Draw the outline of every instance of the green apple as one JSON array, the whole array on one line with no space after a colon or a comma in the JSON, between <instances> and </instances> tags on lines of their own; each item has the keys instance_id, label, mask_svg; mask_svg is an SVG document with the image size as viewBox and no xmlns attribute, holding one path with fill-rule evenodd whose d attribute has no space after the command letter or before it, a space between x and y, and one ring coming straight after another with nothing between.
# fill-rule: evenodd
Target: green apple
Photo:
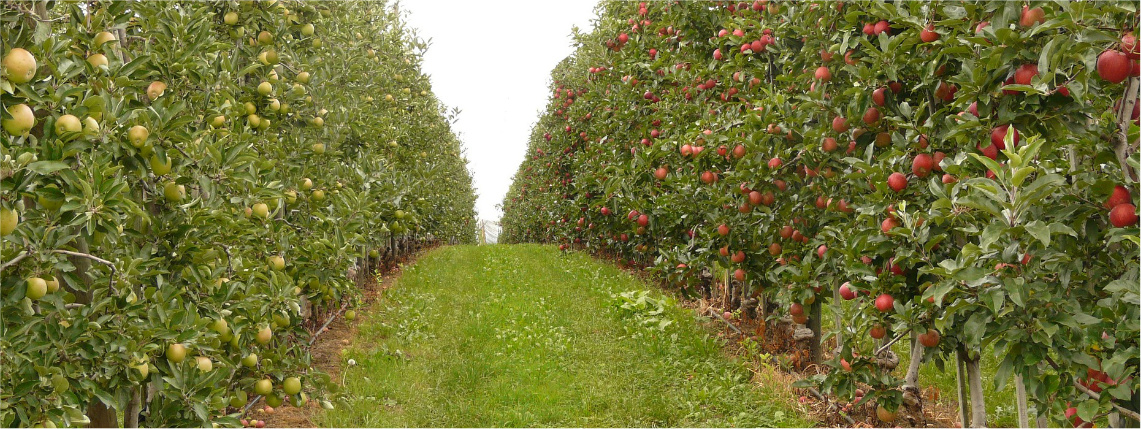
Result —
<instances>
[{"instance_id":1,"label":"green apple","mask_svg":"<svg viewBox=\"0 0 1141 429\"><path fill-rule=\"evenodd\" d=\"M3 75L11 82L15 84L22 84L31 81L35 76L37 69L37 63L35 57L27 50L20 48L12 48L4 57L0 64L3 68Z\"/></svg>"},{"instance_id":2,"label":"green apple","mask_svg":"<svg viewBox=\"0 0 1141 429\"><path fill-rule=\"evenodd\" d=\"M286 394L291 395L295 395L300 393L302 385L300 380L296 377L287 377L283 382L283 390Z\"/></svg>"},{"instance_id":3,"label":"green apple","mask_svg":"<svg viewBox=\"0 0 1141 429\"><path fill-rule=\"evenodd\" d=\"M262 345L268 344L272 338L272 331L270 327L266 326L259 330L255 338L258 343Z\"/></svg>"},{"instance_id":4,"label":"green apple","mask_svg":"<svg viewBox=\"0 0 1141 429\"><path fill-rule=\"evenodd\" d=\"M20 136L28 133L33 127L35 123L35 118L32 110L27 104L17 104L7 108L8 112L12 118L4 118L0 123L5 131L12 135Z\"/></svg>"},{"instance_id":5,"label":"green apple","mask_svg":"<svg viewBox=\"0 0 1141 429\"><path fill-rule=\"evenodd\" d=\"M258 355L251 353L241 359L242 365L248 368L252 368L257 366L258 360Z\"/></svg>"},{"instance_id":6,"label":"green apple","mask_svg":"<svg viewBox=\"0 0 1141 429\"><path fill-rule=\"evenodd\" d=\"M44 297L48 291L47 283L44 279L37 277L34 277L26 279L26 297L34 301Z\"/></svg>"},{"instance_id":7,"label":"green apple","mask_svg":"<svg viewBox=\"0 0 1141 429\"><path fill-rule=\"evenodd\" d=\"M240 408L246 405L248 401L248 394L244 391L237 391L231 397L229 403L231 407L236 408Z\"/></svg>"},{"instance_id":8,"label":"green apple","mask_svg":"<svg viewBox=\"0 0 1141 429\"><path fill-rule=\"evenodd\" d=\"M109 61L107 57L101 53L98 53L91 55L87 58L87 62L93 67L97 68L102 67L106 67L109 65Z\"/></svg>"},{"instance_id":9,"label":"green apple","mask_svg":"<svg viewBox=\"0 0 1141 429\"><path fill-rule=\"evenodd\" d=\"M264 203L257 203L252 206L252 214L263 219L268 218L269 211L268 206Z\"/></svg>"},{"instance_id":10,"label":"green apple","mask_svg":"<svg viewBox=\"0 0 1141 429\"><path fill-rule=\"evenodd\" d=\"M83 121L84 127L83 129L84 135L88 137L92 137L97 136L100 131L100 124L96 118L88 116Z\"/></svg>"},{"instance_id":11,"label":"green apple","mask_svg":"<svg viewBox=\"0 0 1141 429\"><path fill-rule=\"evenodd\" d=\"M56 134L66 140L71 140L78 136L82 131L82 123L78 117L68 114L66 114L59 117L55 122L54 129Z\"/></svg>"},{"instance_id":12,"label":"green apple","mask_svg":"<svg viewBox=\"0 0 1141 429\"><path fill-rule=\"evenodd\" d=\"M164 187L164 196L168 201L177 203L186 197L186 191L184 186L172 181L165 184Z\"/></svg>"},{"instance_id":13,"label":"green apple","mask_svg":"<svg viewBox=\"0 0 1141 429\"><path fill-rule=\"evenodd\" d=\"M15 209L3 208L0 211L0 236L6 236L13 232L19 224L19 214Z\"/></svg>"},{"instance_id":14,"label":"green apple","mask_svg":"<svg viewBox=\"0 0 1141 429\"><path fill-rule=\"evenodd\" d=\"M149 136L149 131L146 127L139 125L135 125L128 130L128 139L134 148L142 148L144 147Z\"/></svg>"},{"instance_id":15,"label":"green apple","mask_svg":"<svg viewBox=\"0 0 1141 429\"><path fill-rule=\"evenodd\" d=\"M158 176L166 175L172 171L172 160L168 157L163 157L166 159L160 159L156 153L150 157L149 163L152 173Z\"/></svg>"},{"instance_id":16,"label":"green apple","mask_svg":"<svg viewBox=\"0 0 1141 429\"><path fill-rule=\"evenodd\" d=\"M146 379L149 374L149 366L148 362L146 358L142 358L136 359L128 366L140 372L141 378Z\"/></svg>"},{"instance_id":17,"label":"green apple","mask_svg":"<svg viewBox=\"0 0 1141 429\"><path fill-rule=\"evenodd\" d=\"M50 276L45 280L47 287L47 293L54 293L59 290L60 286L59 280L55 276Z\"/></svg>"},{"instance_id":18,"label":"green apple","mask_svg":"<svg viewBox=\"0 0 1141 429\"><path fill-rule=\"evenodd\" d=\"M160 81L153 81L148 87L146 91L148 98L153 101L155 100L163 95L167 86L164 82Z\"/></svg>"},{"instance_id":19,"label":"green apple","mask_svg":"<svg viewBox=\"0 0 1141 429\"><path fill-rule=\"evenodd\" d=\"M202 372L207 372L212 371L213 367L212 361L207 357L202 356L198 356L196 359L197 368Z\"/></svg>"},{"instance_id":20,"label":"green apple","mask_svg":"<svg viewBox=\"0 0 1141 429\"><path fill-rule=\"evenodd\" d=\"M177 343L173 343L168 346L165 354L166 358L171 362L176 364L184 361L186 357L187 351L184 345Z\"/></svg>"},{"instance_id":21,"label":"green apple","mask_svg":"<svg viewBox=\"0 0 1141 429\"><path fill-rule=\"evenodd\" d=\"M264 396L268 395L272 392L273 384L270 379L266 378L257 381L254 386L254 393Z\"/></svg>"}]
</instances>

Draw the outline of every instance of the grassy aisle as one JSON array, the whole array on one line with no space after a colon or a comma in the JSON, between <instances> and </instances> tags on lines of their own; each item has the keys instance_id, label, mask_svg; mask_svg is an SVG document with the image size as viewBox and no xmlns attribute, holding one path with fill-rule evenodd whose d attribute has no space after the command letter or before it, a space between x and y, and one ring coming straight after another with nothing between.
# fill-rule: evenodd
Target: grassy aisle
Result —
<instances>
[{"instance_id":1,"label":"grassy aisle","mask_svg":"<svg viewBox=\"0 0 1141 429\"><path fill-rule=\"evenodd\" d=\"M750 383L751 371L721 353L719 344L696 322L692 312L669 304L655 305L663 295L652 291L641 304L633 293L624 301L622 293L656 289L611 266L603 265L582 254L561 255L554 247L529 245L447 247L430 252L409 268L376 306L379 313L365 321L343 359L357 361L342 374L349 402L316 417L320 426L469 426L811 426L787 399ZM625 301L631 309L619 307Z\"/></svg>"}]
</instances>

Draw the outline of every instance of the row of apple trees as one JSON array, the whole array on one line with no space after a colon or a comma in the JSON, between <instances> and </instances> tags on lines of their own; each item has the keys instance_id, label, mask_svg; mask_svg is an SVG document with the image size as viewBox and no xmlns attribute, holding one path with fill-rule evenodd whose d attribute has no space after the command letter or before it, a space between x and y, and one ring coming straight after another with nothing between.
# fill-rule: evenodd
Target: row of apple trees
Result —
<instances>
[{"instance_id":1,"label":"row of apple trees","mask_svg":"<svg viewBox=\"0 0 1141 429\"><path fill-rule=\"evenodd\" d=\"M373 1L315 3L273 1L89 2L5 1L0 7L3 114L2 192L3 276L0 298L0 424L7 426L59 425L128 426L238 425L241 408L260 394L270 406L325 398L327 377L312 370L307 345L321 321L357 294L347 273L366 269L357 261L414 241L473 242L474 194L459 140L449 127L453 117L433 95L419 65L425 44L411 35L392 6Z\"/></svg>"},{"instance_id":2,"label":"row of apple trees","mask_svg":"<svg viewBox=\"0 0 1141 429\"><path fill-rule=\"evenodd\" d=\"M804 382L840 399L875 404L882 421L896 420L900 404L922 417L917 368L926 360L962 373L961 417L964 424L987 424L979 360L998 360L996 384L1019 383L1021 417L1076 423L1136 418L1139 376L1137 162L1137 4L1130 2L785 2L758 0L750 2L602 2L595 30L578 36L578 50L553 70L551 102L533 130L526 157L504 202L502 240L547 242L604 252L652 270L689 291L700 287L730 310L754 312L772 321L784 317L814 329L810 357L836 369ZM895 343L911 349L902 380L885 368ZM820 328L824 306L837 318L824 333ZM835 350L823 350L822 341L835 339Z\"/></svg>"}]
</instances>

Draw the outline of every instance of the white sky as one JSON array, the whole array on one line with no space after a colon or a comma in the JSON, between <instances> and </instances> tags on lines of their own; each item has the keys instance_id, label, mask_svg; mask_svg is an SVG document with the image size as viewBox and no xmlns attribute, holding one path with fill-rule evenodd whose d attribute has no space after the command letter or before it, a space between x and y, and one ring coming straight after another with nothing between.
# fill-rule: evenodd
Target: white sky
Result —
<instances>
[{"instance_id":1,"label":"white sky","mask_svg":"<svg viewBox=\"0 0 1141 429\"><path fill-rule=\"evenodd\" d=\"M401 9L409 12L407 20L420 37L431 42L424 59L423 71L431 77L432 91L449 107L462 109L454 130L459 133L467 154L479 198L475 206L481 219L499 220L501 213L494 206L501 203L510 185L512 176L523 159L531 128L546 105L550 72L558 62L572 53L571 28L577 25L582 32L590 32L596 0L405 0L400 2Z\"/></svg>"}]
</instances>

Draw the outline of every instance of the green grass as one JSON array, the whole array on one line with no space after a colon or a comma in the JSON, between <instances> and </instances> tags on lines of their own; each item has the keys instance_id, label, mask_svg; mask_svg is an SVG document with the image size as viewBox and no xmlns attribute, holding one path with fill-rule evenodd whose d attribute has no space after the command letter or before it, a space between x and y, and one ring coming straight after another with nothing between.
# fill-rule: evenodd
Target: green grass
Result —
<instances>
[{"instance_id":1,"label":"green grass","mask_svg":"<svg viewBox=\"0 0 1141 429\"><path fill-rule=\"evenodd\" d=\"M591 427L712 426L812 426L786 399L777 399L783 386L763 387L750 382L752 374L744 363L729 357L691 311L678 307L656 288L583 254L562 254L553 247L531 245L446 247L430 252L403 273L396 286L387 291L341 359L356 361L342 373L346 400L315 418L321 426L518 427L522 426Z\"/></svg>"}]
</instances>

